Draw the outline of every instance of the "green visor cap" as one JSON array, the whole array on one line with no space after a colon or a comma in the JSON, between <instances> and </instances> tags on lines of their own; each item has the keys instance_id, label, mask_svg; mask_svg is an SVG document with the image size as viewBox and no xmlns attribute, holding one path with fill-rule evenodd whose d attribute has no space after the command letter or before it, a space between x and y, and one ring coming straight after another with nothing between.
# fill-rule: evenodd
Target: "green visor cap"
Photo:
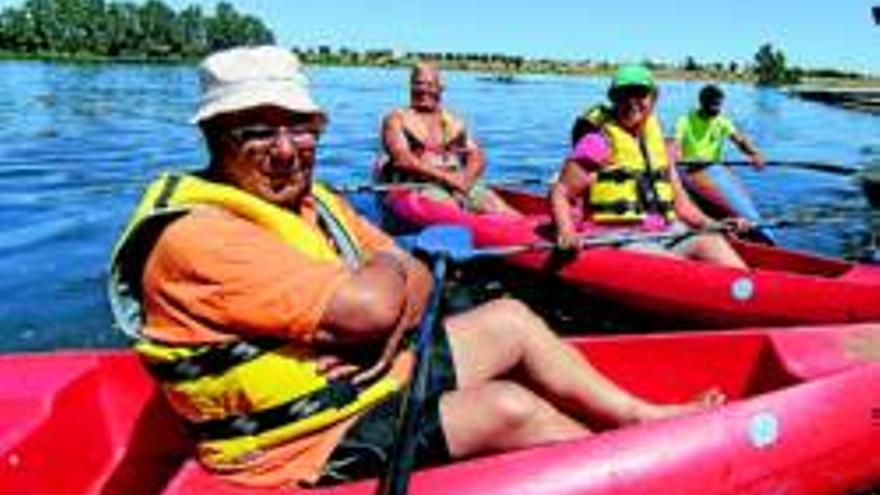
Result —
<instances>
[{"instance_id":1,"label":"green visor cap","mask_svg":"<svg viewBox=\"0 0 880 495\"><path fill-rule=\"evenodd\" d=\"M641 65L626 65L620 67L613 76L612 81L611 89L614 89L627 86L642 86L654 89L655 85L651 72L645 67Z\"/></svg>"}]
</instances>

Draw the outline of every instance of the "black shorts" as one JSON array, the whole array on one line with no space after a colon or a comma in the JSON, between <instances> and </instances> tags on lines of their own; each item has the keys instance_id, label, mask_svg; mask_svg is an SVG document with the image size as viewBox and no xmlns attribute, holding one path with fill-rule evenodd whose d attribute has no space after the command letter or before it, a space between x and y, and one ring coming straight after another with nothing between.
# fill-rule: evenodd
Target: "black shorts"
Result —
<instances>
[{"instance_id":1,"label":"black shorts","mask_svg":"<svg viewBox=\"0 0 880 495\"><path fill-rule=\"evenodd\" d=\"M404 398L403 392L397 392L365 413L347 432L331 454L317 484L325 486L365 478L376 477L383 473L392 454L393 446L397 433L399 415ZM415 468L423 467L450 462L450 455L440 419L439 402L442 393L456 389L455 371L446 331L436 332L434 344L430 356L431 362L426 399L418 415L419 419L416 431L416 449Z\"/></svg>"}]
</instances>

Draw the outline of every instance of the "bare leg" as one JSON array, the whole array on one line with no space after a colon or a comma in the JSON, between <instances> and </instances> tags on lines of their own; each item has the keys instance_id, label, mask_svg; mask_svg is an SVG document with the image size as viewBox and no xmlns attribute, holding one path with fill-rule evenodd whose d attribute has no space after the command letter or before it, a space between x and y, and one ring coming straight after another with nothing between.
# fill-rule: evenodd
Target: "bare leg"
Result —
<instances>
[{"instance_id":1,"label":"bare leg","mask_svg":"<svg viewBox=\"0 0 880 495\"><path fill-rule=\"evenodd\" d=\"M749 267L723 236L718 234L705 234L699 236L692 241L684 251L685 255L690 258L707 261L728 267L746 269Z\"/></svg>"},{"instance_id":2,"label":"bare leg","mask_svg":"<svg viewBox=\"0 0 880 495\"><path fill-rule=\"evenodd\" d=\"M488 189L481 200L481 212L488 213L501 214L513 216L522 216L522 214L504 201L500 196L493 191L489 190Z\"/></svg>"},{"instance_id":3,"label":"bare leg","mask_svg":"<svg viewBox=\"0 0 880 495\"><path fill-rule=\"evenodd\" d=\"M520 371L528 378L526 386L559 410L564 411L580 421L587 421L597 414L620 423L647 421L700 410L712 405L718 398L713 397L687 404L663 405L652 404L636 397L617 386L600 373L575 350L555 335L545 323L521 302L502 298L448 319L447 327L460 388L472 387Z\"/></svg>"},{"instance_id":4,"label":"bare leg","mask_svg":"<svg viewBox=\"0 0 880 495\"><path fill-rule=\"evenodd\" d=\"M537 445L544 443L573 439L589 435L589 431L582 424L563 414L547 402L527 389L513 382L498 380L457 390L443 395L440 406L443 428L452 458L460 458L480 454L505 451Z\"/></svg>"},{"instance_id":5,"label":"bare leg","mask_svg":"<svg viewBox=\"0 0 880 495\"><path fill-rule=\"evenodd\" d=\"M868 361L880 361L880 325L865 326L864 330L846 337L842 344L845 350L850 354L861 359Z\"/></svg>"},{"instance_id":6,"label":"bare leg","mask_svg":"<svg viewBox=\"0 0 880 495\"><path fill-rule=\"evenodd\" d=\"M685 255L668 249L656 244L641 242L643 243L632 243L624 245L619 249L623 250L636 252L669 258L686 259Z\"/></svg>"}]
</instances>

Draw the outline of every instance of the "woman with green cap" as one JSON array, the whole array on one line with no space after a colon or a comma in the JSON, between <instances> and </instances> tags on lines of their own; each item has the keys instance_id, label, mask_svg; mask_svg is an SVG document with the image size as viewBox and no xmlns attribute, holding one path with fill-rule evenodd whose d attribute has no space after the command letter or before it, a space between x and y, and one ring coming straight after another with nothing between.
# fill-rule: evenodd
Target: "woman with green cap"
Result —
<instances>
[{"instance_id":1,"label":"woman with green cap","mask_svg":"<svg viewBox=\"0 0 880 495\"><path fill-rule=\"evenodd\" d=\"M572 249L578 245L579 223L585 220L591 230L640 230L649 231L699 229L716 226L716 222L699 210L685 194L654 111L659 91L649 70L641 65L626 65L619 68L613 76L608 93L611 106L600 105L589 110L580 118L580 131L582 131L551 189L552 214L557 231L557 242L562 249ZM703 260L727 266L745 268L744 262L723 236L715 233L680 237L672 241L628 244L625 249L636 249L659 254ZM734 219L729 223L736 229L746 228L748 223L741 219ZM574 209L573 204L582 204L584 208Z\"/></svg>"}]
</instances>

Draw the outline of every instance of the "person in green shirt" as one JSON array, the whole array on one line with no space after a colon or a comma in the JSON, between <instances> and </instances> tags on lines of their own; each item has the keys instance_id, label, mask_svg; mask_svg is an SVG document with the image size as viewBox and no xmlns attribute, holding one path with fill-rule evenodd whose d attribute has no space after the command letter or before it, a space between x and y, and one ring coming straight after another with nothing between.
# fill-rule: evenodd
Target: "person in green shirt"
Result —
<instances>
[{"instance_id":1,"label":"person in green shirt","mask_svg":"<svg viewBox=\"0 0 880 495\"><path fill-rule=\"evenodd\" d=\"M700 106L685 116L680 117L677 122L675 131L676 141L680 148L682 161L689 162L717 163L722 161L723 157L724 142L729 138L749 160L756 169L764 167L764 159L762 155L747 137L737 129L731 119L721 113L724 94L720 88L712 83L702 88L699 95Z\"/></svg>"},{"instance_id":2,"label":"person in green shirt","mask_svg":"<svg viewBox=\"0 0 880 495\"><path fill-rule=\"evenodd\" d=\"M752 166L757 170L763 169L765 162L763 156L753 143L735 126L731 119L721 113L724 92L717 86L711 83L703 87L699 94L700 107L677 119L674 137L679 148L680 158L679 165L685 173L681 174L686 188L702 207L715 216L737 216L745 218L754 224L761 224L760 215L746 188L729 167L719 165L723 160L725 142L730 139L748 159ZM773 242L773 236L765 229L757 231L753 237L764 242Z\"/></svg>"}]
</instances>

